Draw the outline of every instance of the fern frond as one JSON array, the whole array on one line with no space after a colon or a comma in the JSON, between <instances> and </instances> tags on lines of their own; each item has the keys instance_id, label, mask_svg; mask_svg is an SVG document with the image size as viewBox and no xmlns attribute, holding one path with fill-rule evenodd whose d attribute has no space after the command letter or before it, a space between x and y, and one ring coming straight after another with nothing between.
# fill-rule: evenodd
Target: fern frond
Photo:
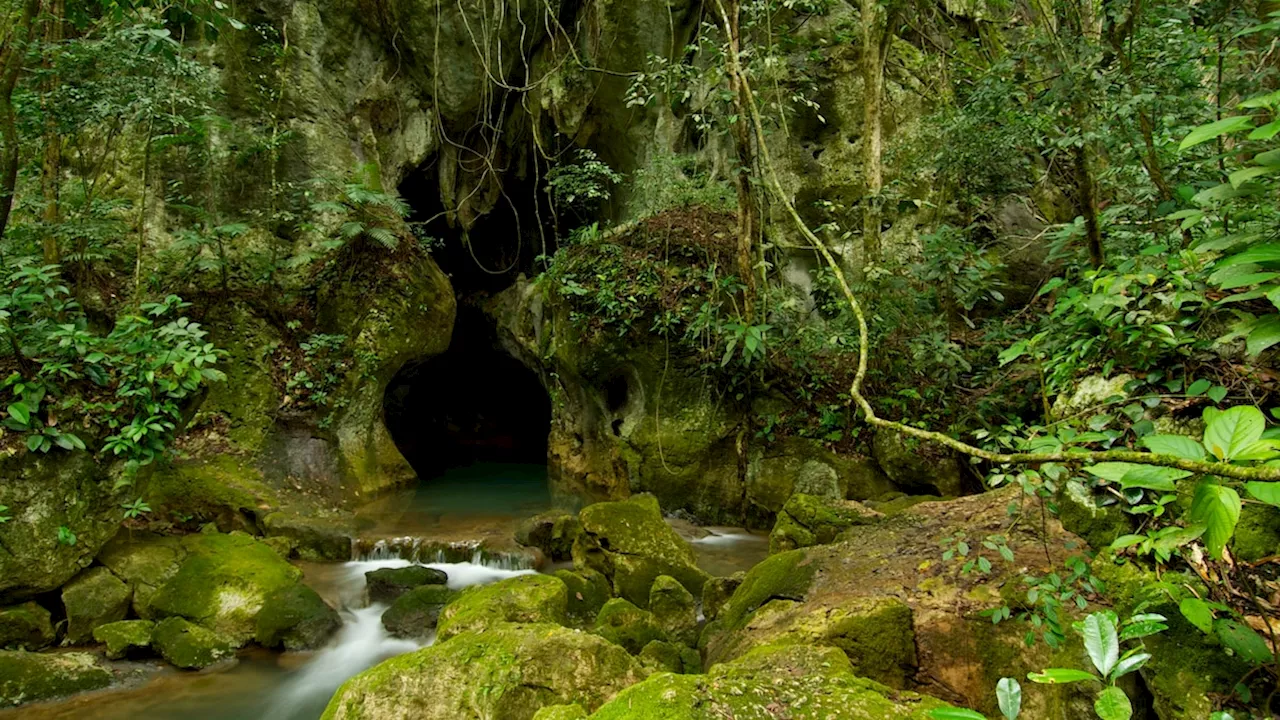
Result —
<instances>
[{"instance_id":1,"label":"fern frond","mask_svg":"<svg viewBox=\"0 0 1280 720\"><path fill-rule=\"evenodd\" d=\"M399 239L394 233L385 228L377 227L373 227L366 230L366 235L377 242L388 250L393 251L397 249L399 244Z\"/></svg>"},{"instance_id":2,"label":"fern frond","mask_svg":"<svg viewBox=\"0 0 1280 720\"><path fill-rule=\"evenodd\" d=\"M349 221L340 226L340 233L344 238L349 239L355 238L365 232L365 226L361 223L353 221Z\"/></svg>"}]
</instances>

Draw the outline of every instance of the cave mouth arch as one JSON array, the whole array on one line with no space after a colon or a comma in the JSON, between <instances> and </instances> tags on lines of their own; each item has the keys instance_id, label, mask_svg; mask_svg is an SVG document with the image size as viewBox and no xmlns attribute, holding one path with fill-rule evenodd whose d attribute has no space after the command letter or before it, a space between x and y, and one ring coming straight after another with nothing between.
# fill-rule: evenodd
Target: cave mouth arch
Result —
<instances>
[{"instance_id":1,"label":"cave mouth arch","mask_svg":"<svg viewBox=\"0 0 1280 720\"><path fill-rule=\"evenodd\" d=\"M403 367L389 383L384 396L384 421L397 447L416 472L420 486L453 486L454 500L489 504L496 506L543 504L550 496L546 467L551 418L551 401L538 375L500 348L492 322L479 309L460 304L449 348L443 354Z\"/></svg>"}]
</instances>

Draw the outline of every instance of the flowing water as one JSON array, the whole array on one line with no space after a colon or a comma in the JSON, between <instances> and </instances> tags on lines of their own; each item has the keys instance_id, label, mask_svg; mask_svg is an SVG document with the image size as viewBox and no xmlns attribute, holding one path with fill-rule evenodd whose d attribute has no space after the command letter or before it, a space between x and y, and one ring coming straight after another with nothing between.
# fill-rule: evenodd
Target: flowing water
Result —
<instances>
[{"instance_id":1,"label":"flowing water","mask_svg":"<svg viewBox=\"0 0 1280 720\"><path fill-rule=\"evenodd\" d=\"M534 572L535 556L514 546L512 536L518 520L550 507L544 466L482 464L458 469L409 491L384 497L359 511L371 527L357 544L359 559L344 563L300 563L305 582L340 612L344 624L326 648L310 653L277 653L257 649L243 650L234 666L197 673L176 671L160 661L133 665L138 679L122 688L79 696L67 701L0 711L0 720L81 720L126 720L142 717L152 720L316 720L334 692L346 679L383 660L423 647L424 643L393 638L386 633L380 620L386 606L365 604L365 573L376 569L422 564L445 571L451 589L490 583L507 577ZM701 567L716 576L747 569L767 555L767 537L735 528L703 528L677 523L676 528L694 545Z\"/></svg>"}]
</instances>

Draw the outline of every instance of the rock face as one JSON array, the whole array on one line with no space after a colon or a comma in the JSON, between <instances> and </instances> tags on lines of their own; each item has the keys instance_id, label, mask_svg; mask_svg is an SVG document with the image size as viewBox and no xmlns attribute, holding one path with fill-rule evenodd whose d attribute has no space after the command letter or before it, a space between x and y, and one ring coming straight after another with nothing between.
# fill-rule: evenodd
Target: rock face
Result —
<instances>
[{"instance_id":1,"label":"rock face","mask_svg":"<svg viewBox=\"0 0 1280 720\"><path fill-rule=\"evenodd\" d=\"M882 518L882 514L856 502L839 499L826 499L813 495L797 493L790 498L778 516L770 536L770 552L774 553L833 542L840 533L856 525L873 523Z\"/></svg>"},{"instance_id":2,"label":"rock face","mask_svg":"<svg viewBox=\"0 0 1280 720\"><path fill-rule=\"evenodd\" d=\"M481 631L503 622L566 624L567 620L567 588L559 578L543 575L524 575L506 579L486 586L474 586L466 589L452 602L441 611L437 626L437 637L441 642L464 631Z\"/></svg>"},{"instance_id":3,"label":"rock face","mask_svg":"<svg viewBox=\"0 0 1280 720\"><path fill-rule=\"evenodd\" d=\"M879 720L928 720L933 709L948 707L940 701L912 693L896 692L878 683L856 676L848 660L832 648L798 647L761 647L732 663L713 667L708 676L658 674L626 690L591 716L592 720L630 720L634 718L662 718L670 720L712 720L729 717L739 720L770 720L783 717L798 720L825 720L832 718Z\"/></svg>"},{"instance_id":4,"label":"rock face","mask_svg":"<svg viewBox=\"0 0 1280 720\"><path fill-rule=\"evenodd\" d=\"M129 611L131 596L130 588L107 568L99 566L85 571L68 583L62 590L62 598L67 614L67 641L72 644L82 644L92 640L94 630L97 626L124 620Z\"/></svg>"},{"instance_id":5,"label":"rock face","mask_svg":"<svg viewBox=\"0 0 1280 720\"><path fill-rule=\"evenodd\" d=\"M574 549L574 566L594 569L606 576L612 583L614 594L643 608L648 606L650 589L658 575L667 575L676 579L692 593L700 593L709 575L697 567L695 551L663 520L657 500L651 495L638 495L624 501L601 503L589 506L581 511L580 517L584 531Z\"/></svg>"},{"instance_id":6,"label":"rock face","mask_svg":"<svg viewBox=\"0 0 1280 720\"><path fill-rule=\"evenodd\" d=\"M288 538L295 554L304 560L342 562L352 559L352 543L357 531L353 523L343 518L319 518L284 512L268 514L262 521L264 534L268 537Z\"/></svg>"},{"instance_id":7,"label":"rock face","mask_svg":"<svg viewBox=\"0 0 1280 720\"><path fill-rule=\"evenodd\" d=\"M187 553L181 538L141 533L134 535L121 531L115 538L108 542L98 557L98 561L127 583L132 593L132 607L135 614L142 619L154 619L150 603L157 590L176 574Z\"/></svg>"},{"instance_id":8,"label":"rock face","mask_svg":"<svg viewBox=\"0 0 1280 720\"><path fill-rule=\"evenodd\" d=\"M210 630L177 617L171 617L156 624L152 634L152 644L165 660L178 667L185 669L202 669L234 655L231 642Z\"/></svg>"},{"instance_id":9,"label":"rock face","mask_svg":"<svg viewBox=\"0 0 1280 720\"><path fill-rule=\"evenodd\" d=\"M369 601L373 603L391 603L408 591L426 585L444 585L448 579L447 574L437 569L417 565L401 568L384 568L366 573L366 584Z\"/></svg>"},{"instance_id":10,"label":"rock face","mask_svg":"<svg viewBox=\"0 0 1280 720\"><path fill-rule=\"evenodd\" d=\"M245 535L200 534L182 538L181 546L185 554L176 573L157 590L150 600L150 613L159 618L181 617L208 628L238 646L253 638L257 630L257 617L269 598L278 591L293 586L300 580L301 571L285 561L269 546Z\"/></svg>"},{"instance_id":11,"label":"rock face","mask_svg":"<svg viewBox=\"0 0 1280 720\"><path fill-rule=\"evenodd\" d=\"M752 569L704 630L700 641L708 664L731 661L765 645L822 645L841 649L859 674L898 688L913 683L923 690L995 716L994 686L1000 677L1024 674L1027 667L1050 666L1042 643L1030 651L1022 643L1023 628L993 624L978 613L1004 604L999 591L1006 582L1017 582L1025 562L1047 562L1058 568L1070 553L1083 551L1084 544L1051 519L1045 525L1049 537L1039 538L1039 529L1020 524L1009 531L1008 503L1017 499L1016 488L946 502L920 503L904 513L872 525L852 526L839 542L775 554ZM958 568L941 561L942 541L962 530L972 539L1006 533L1016 564L992 557L992 574L961 574ZM1071 717L1054 713L1058 697L1045 687L1023 688L1029 717ZM1045 561L1046 546L1052 557Z\"/></svg>"},{"instance_id":12,"label":"rock face","mask_svg":"<svg viewBox=\"0 0 1280 720\"><path fill-rule=\"evenodd\" d=\"M904 491L954 497L964 494L964 470L954 454L944 448L926 443L894 432L882 430L876 433L873 443L873 457L892 482Z\"/></svg>"},{"instance_id":13,"label":"rock face","mask_svg":"<svg viewBox=\"0 0 1280 720\"><path fill-rule=\"evenodd\" d=\"M326 720L462 720L528 720L543 707L576 703L592 711L622 690L645 677L640 665L621 648L593 635L546 624L500 624L483 633L465 633L431 647L391 659L349 680L337 691L322 717Z\"/></svg>"},{"instance_id":14,"label":"rock face","mask_svg":"<svg viewBox=\"0 0 1280 720\"><path fill-rule=\"evenodd\" d=\"M28 602L18 605L0 608L0 649L15 649L36 650L51 644L55 638L50 612L35 602Z\"/></svg>"},{"instance_id":15,"label":"rock face","mask_svg":"<svg viewBox=\"0 0 1280 720\"><path fill-rule=\"evenodd\" d=\"M395 637L418 639L426 638L437 626L440 614L446 606L456 598L457 593L442 585L424 585L401 595L382 616L381 621L385 629Z\"/></svg>"},{"instance_id":16,"label":"rock face","mask_svg":"<svg viewBox=\"0 0 1280 720\"><path fill-rule=\"evenodd\" d=\"M133 651L144 650L150 647L155 626L154 622L143 620L126 620L99 626L92 631L94 640L105 645L108 659L120 659L125 657Z\"/></svg>"},{"instance_id":17,"label":"rock face","mask_svg":"<svg viewBox=\"0 0 1280 720\"><path fill-rule=\"evenodd\" d=\"M114 676L108 669L100 665L93 655L82 653L39 654L26 652L0 651L0 706L15 705L63 697L80 692L104 688L111 684Z\"/></svg>"},{"instance_id":18,"label":"rock face","mask_svg":"<svg viewBox=\"0 0 1280 720\"><path fill-rule=\"evenodd\" d=\"M574 542L582 532L581 522L575 514L564 511L549 511L523 521L517 529L516 540L520 545L540 549L551 561L562 561L571 559Z\"/></svg>"},{"instance_id":19,"label":"rock face","mask_svg":"<svg viewBox=\"0 0 1280 720\"><path fill-rule=\"evenodd\" d=\"M283 647L288 650L310 650L322 647L341 626L341 617L313 590L299 582L276 590L265 598L263 607L257 615L254 640L265 647Z\"/></svg>"}]
</instances>

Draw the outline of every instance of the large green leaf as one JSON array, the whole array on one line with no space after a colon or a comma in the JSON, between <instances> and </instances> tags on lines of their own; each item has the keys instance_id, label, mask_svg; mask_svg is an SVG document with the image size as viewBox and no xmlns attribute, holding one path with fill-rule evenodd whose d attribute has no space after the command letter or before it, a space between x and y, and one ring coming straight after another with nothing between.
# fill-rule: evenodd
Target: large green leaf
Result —
<instances>
[{"instance_id":1,"label":"large green leaf","mask_svg":"<svg viewBox=\"0 0 1280 720\"><path fill-rule=\"evenodd\" d=\"M1258 408L1251 406L1237 406L1224 411L1209 422L1205 432L1204 444L1211 454L1224 461L1230 460L1238 454L1251 446L1261 438L1266 426L1265 418Z\"/></svg>"},{"instance_id":2,"label":"large green leaf","mask_svg":"<svg viewBox=\"0 0 1280 720\"><path fill-rule=\"evenodd\" d=\"M1147 435L1141 441L1151 452L1163 455L1169 455L1185 459L1198 461L1203 460L1206 454L1204 447L1194 439L1183 435ZM1209 383L1205 382L1205 390L1209 388Z\"/></svg>"},{"instance_id":3,"label":"large green leaf","mask_svg":"<svg viewBox=\"0 0 1280 720\"><path fill-rule=\"evenodd\" d=\"M1256 245L1236 254L1220 260L1216 265L1218 269L1243 264L1259 264L1271 262L1280 262L1280 243L1271 242Z\"/></svg>"},{"instance_id":4,"label":"large green leaf","mask_svg":"<svg viewBox=\"0 0 1280 720\"><path fill-rule=\"evenodd\" d=\"M1270 347L1280 342L1280 315L1268 315L1258 319L1253 325L1246 340L1246 349L1250 355L1255 356Z\"/></svg>"},{"instance_id":5,"label":"large green leaf","mask_svg":"<svg viewBox=\"0 0 1280 720\"><path fill-rule=\"evenodd\" d=\"M1234 533L1241 511L1241 501L1236 491L1231 488L1216 484L1208 480L1202 480L1196 487L1189 516L1193 522L1205 524L1206 529L1203 537L1207 548L1214 559L1222 559L1224 549Z\"/></svg>"},{"instance_id":6,"label":"large green leaf","mask_svg":"<svg viewBox=\"0 0 1280 720\"><path fill-rule=\"evenodd\" d=\"M930 711L930 717L934 720L987 720L986 716L971 710L960 708L938 708Z\"/></svg>"},{"instance_id":7,"label":"large green leaf","mask_svg":"<svg viewBox=\"0 0 1280 720\"><path fill-rule=\"evenodd\" d=\"M1233 172L1229 175L1228 180L1232 186L1237 188L1243 183L1258 177L1269 175L1280 169L1276 167L1260 166L1250 166Z\"/></svg>"},{"instance_id":8,"label":"large green leaf","mask_svg":"<svg viewBox=\"0 0 1280 720\"><path fill-rule=\"evenodd\" d=\"M1125 692L1116 686L1109 686L1102 691L1095 701L1094 708L1100 720L1129 720L1132 716L1132 706Z\"/></svg>"},{"instance_id":9,"label":"large green leaf","mask_svg":"<svg viewBox=\"0 0 1280 720\"><path fill-rule=\"evenodd\" d=\"M1253 127L1253 120L1251 116L1231 116L1193 129L1183 140L1178 147L1182 151L1199 144L1215 139L1221 135Z\"/></svg>"},{"instance_id":10,"label":"large green leaf","mask_svg":"<svg viewBox=\"0 0 1280 720\"><path fill-rule=\"evenodd\" d=\"M29 424L30 418L30 412L25 404L21 402L17 402L8 406L7 410L9 415L15 420L24 426Z\"/></svg>"},{"instance_id":11,"label":"large green leaf","mask_svg":"<svg viewBox=\"0 0 1280 720\"><path fill-rule=\"evenodd\" d=\"M1270 663L1274 658L1270 648L1266 641L1256 632L1251 628L1235 620L1226 618L1221 618L1214 621L1213 629L1220 642L1226 647L1230 649L1238 656L1251 663L1259 665Z\"/></svg>"},{"instance_id":12,"label":"large green leaf","mask_svg":"<svg viewBox=\"0 0 1280 720\"><path fill-rule=\"evenodd\" d=\"M1034 682L1042 684L1062 684L1099 679L1094 675L1086 671L1064 668L1049 668L1037 673L1033 672L1028 674L1028 679Z\"/></svg>"},{"instance_id":13,"label":"large green leaf","mask_svg":"<svg viewBox=\"0 0 1280 720\"><path fill-rule=\"evenodd\" d=\"M997 685L996 691L999 709L1007 720L1017 720L1021 710L1022 692L1020 684L1013 678L1007 677L1001 679Z\"/></svg>"},{"instance_id":14,"label":"large green leaf","mask_svg":"<svg viewBox=\"0 0 1280 720\"><path fill-rule=\"evenodd\" d=\"M1179 607L1181 614L1196 627L1206 634L1212 633L1214 617L1211 609L1206 602L1198 598L1185 598L1180 602Z\"/></svg>"},{"instance_id":15,"label":"large green leaf","mask_svg":"<svg viewBox=\"0 0 1280 720\"><path fill-rule=\"evenodd\" d=\"M1085 468L1086 472L1118 484L1123 488L1140 488L1171 492L1176 490L1175 481L1190 476L1191 472L1179 469L1134 463L1116 462L1104 462Z\"/></svg>"},{"instance_id":16,"label":"large green leaf","mask_svg":"<svg viewBox=\"0 0 1280 720\"><path fill-rule=\"evenodd\" d=\"M1105 677L1111 673L1119 659L1119 642L1115 625L1105 613L1094 613L1085 618L1080 629L1086 650L1092 662L1101 675Z\"/></svg>"},{"instance_id":17,"label":"large green leaf","mask_svg":"<svg viewBox=\"0 0 1280 720\"><path fill-rule=\"evenodd\" d=\"M1267 124L1257 128L1248 135L1248 139L1253 140L1269 140L1280 132L1280 119L1276 119Z\"/></svg>"},{"instance_id":18,"label":"large green leaf","mask_svg":"<svg viewBox=\"0 0 1280 720\"><path fill-rule=\"evenodd\" d=\"M1258 482L1246 482L1244 486L1250 496L1259 501L1276 507L1280 507L1280 483L1274 482Z\"/></svg>"}]
</instances>

